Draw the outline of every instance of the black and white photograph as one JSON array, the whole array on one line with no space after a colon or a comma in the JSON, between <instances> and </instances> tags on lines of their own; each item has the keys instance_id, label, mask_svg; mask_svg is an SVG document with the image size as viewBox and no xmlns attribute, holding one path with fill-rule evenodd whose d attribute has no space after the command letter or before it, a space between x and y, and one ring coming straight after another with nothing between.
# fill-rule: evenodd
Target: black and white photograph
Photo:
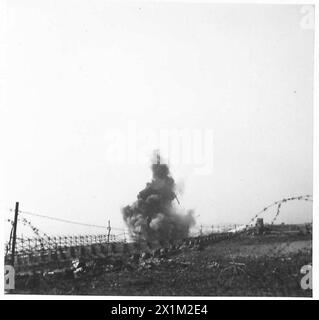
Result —
<instances>
[{"instance_id":1,"label":"black and white photograph","mask_svg":"<svg viewBox=\"0 0 319 320\"><path fill-rule=\"evenodd\" d=\"M6 299L37 297L97 297L108 298L139 297L278 298L313 298L313 196L317 189L314 185L314 118L315 60L315 5L298 3L224 3L202 1L10 0L5 4L5 40L1 41L0 94L2 151L1 156L1 246L4 270L3 295ZM112 311L113 315L126 314L129 310L119 306ZM172 314L183 314L187 310L177 305ZM207 312L204 305L197 312Z\"/></svg>"}]
</instances>

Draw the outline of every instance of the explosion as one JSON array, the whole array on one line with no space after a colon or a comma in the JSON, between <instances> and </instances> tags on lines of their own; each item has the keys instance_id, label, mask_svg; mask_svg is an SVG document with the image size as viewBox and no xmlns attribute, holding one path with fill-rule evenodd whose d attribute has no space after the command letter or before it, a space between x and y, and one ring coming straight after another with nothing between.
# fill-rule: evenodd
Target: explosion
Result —
<instances>
[{"instance_id":1,"label":"explosion","mask_svg":"<svg viewBox=\"0 0 319 320\"><path fill-rule=\"evenodd\" d=\"M122 209L123 218L129 229L132 237L136 240L144 240L148 241L155 240L163 241L164 240L168 241L183 238L188 236L189 230L195 223L192 210L185 212L176 206L175 201L179 204L175 191L176 185L174 180L170 174L168 165L161 162L160 154L156 150L151 168L153 177L151 182L147 183L145 188L137 194L137 200L131 205L127 206Z\"/></svg>"}]
</instances>

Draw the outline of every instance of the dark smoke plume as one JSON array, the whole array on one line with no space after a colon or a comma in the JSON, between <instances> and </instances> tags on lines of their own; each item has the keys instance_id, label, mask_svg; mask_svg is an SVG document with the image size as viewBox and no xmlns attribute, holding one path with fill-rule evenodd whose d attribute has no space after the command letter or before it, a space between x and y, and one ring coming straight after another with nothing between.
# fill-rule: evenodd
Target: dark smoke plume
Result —
<instances>
[{"instance_id":1,"label":"dark smoke plume","mask_svg":"<svg viewBox=\"0 0 319 320\"><path fill-rule=\"evenodd\" d=\"M137 200L131 205L127 206L122 209L123 217L130 231L133 238L137 240L171 240L183 238L188 236L189 230L195 223L192 210L190 210L186 213L177 206L179 202L175 193L176 185L174 180L170 175L169 169L168 165L161 162L160 154L156 150L151 168L153 174L153 178L151 182L146 184L146 186L137 196Z\"/></svg>"}]
</instances>

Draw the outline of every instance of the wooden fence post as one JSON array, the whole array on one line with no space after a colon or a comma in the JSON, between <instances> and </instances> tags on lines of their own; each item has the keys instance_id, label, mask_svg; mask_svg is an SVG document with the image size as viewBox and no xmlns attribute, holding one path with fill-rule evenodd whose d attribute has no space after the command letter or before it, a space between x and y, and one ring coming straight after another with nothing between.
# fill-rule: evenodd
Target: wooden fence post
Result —
<instances>
[{"instance_id":1,"label":"wooden fence post","mask_svg":"<svg viewBox=\"0 0 319 320\"><path fill-rule=\"evenodd\" d=\"M19 202L16 202L15 209L14 223L13 228L13 233L12 250L12 262L11 260L12 266L14 266L15 252L16 241L17 225L18 218L19 206Z\"/></svg>"},{"instance_id":2,"label":"wooden fence post","mask_svg":"<svg viewBox=\"0 0 319 320\"><path fill-rule=\"evenodd\" d=\"M107 230L108 228L107 243L107 256L109 252L109 248L110 234L111 228L110 224L110 220L108 220L108 225Z\"/></svg>"}]
</instances>

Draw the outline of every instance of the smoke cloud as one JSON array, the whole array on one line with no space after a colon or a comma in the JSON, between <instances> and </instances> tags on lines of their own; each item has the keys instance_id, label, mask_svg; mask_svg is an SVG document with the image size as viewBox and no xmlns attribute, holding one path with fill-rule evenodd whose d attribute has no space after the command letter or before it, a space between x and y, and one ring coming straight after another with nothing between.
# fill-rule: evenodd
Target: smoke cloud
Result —
<instances>
[{"instance_id":1,"label":"smoke cloud","mask_svg":"<svg viewBox=\"0 0 319 320\"><path fill-rule=\"evenodd\" d=\"M148 241L155 240L171 240L180 239L188 236L190 228L195 224L195 221L192 210L185 211L179 207L179 201L175 193L176 187L175 180L171 177L168 165L162 162L159 152L155 150L151 167L153 176L151 182L147 183L145 188L138 193L137 200L133 204L127 206L122 209L123 218L129 229L132 237L136 240L144 240Z\"/></svg>"}]
</instances>

